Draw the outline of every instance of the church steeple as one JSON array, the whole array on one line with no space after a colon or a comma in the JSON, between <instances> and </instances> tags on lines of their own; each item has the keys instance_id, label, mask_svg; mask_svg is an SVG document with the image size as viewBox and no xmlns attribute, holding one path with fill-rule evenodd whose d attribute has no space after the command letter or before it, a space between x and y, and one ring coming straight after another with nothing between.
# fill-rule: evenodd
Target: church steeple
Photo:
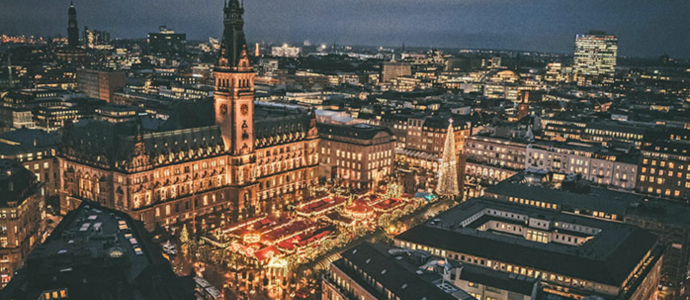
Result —
<instances>
[{"instance_id":1,"label":"church steeple","mask_svg":"<svg viewBox=\"0 0 690 300\"><path fill-rule=\"evenodd\" d=\"M225 2L224 9L224 30L221 43L220 53L216 68L221 69L230 69L238 71L251 71L248 58L246 40L245 35L243 30L244 24L243 16L244 12L244 6L237 0L229 0L229 2Z\"/></svg>"},{"instance_id":2,"label":"church steeple","mask_svg":"<svg viewBox=\"0 0 690 300\"><path fill-rule=\"evenodd\" d=\"M77 21L76 10L72 1L71 0L70 6L68 10L68 26L67 30L68 38L68 46L73 49L79 47L79 30L77 26Z\"/></svg>"}]
</instances>

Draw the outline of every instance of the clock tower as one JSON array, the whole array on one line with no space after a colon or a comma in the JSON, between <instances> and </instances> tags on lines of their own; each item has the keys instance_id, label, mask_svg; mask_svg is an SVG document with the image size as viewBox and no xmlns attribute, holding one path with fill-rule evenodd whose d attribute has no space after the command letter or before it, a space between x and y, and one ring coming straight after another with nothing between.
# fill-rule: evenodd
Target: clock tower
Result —
<instances>
[{"instance_id":1,"label":"clock tower","mask_svg":"<svg viewBox=\"0 0 690 300\"><path fill-rule=\"evenodd\" d=\"M245 154L254 152L253 114L254 110L254 72L249 61L245 37L243 30L244 21L242 17L244 10L237 0L233 0L224 7L224 31L221 44L220 55L214 70L215 82L215 100L216 124L220 125L225 145L226 151L233 155Z\"/></svg>"},{"instance_id":2,"label":"clock tower","mask_svg":"<svg viewBox=\"0 0 690 300\"><path fill-rule=\"evenodd\" d=\"M214 69L215 85L214 103L215 109L215 123L219 125L225 146L225 150L229 155L227 180L232 189L230 197L231 202L237 201L239 211L251 212L256 200L256 182L254 166L256 162L254 136L254 72L248 57L245 35L243 30L244 22L243 18L244 8L237 0L232 0L224 6L224 28L219 57Z\"/></svg>"}]
</instances>

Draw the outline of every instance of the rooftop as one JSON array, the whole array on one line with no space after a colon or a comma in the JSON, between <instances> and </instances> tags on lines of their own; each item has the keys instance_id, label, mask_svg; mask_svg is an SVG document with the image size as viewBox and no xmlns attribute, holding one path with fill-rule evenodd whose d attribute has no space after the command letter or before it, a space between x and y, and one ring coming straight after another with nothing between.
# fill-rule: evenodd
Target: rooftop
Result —
<instances>
[{"instance_id":1,"label":"rooftop","mask_svg":"<svg viewBox=\"0 0 690 300\"><path fill-rule=\"evenodd\" d=\"M20 154L33 153L38 151L42 151L47 148L56 147L61 143L61 137L55 133L49 133L42 130L22 128L0 134L0 155L16 155Z\"/></svg>"},{"instance_id":2,"label":"rooftop","mask_svg":"<svg viewBox=\"0 0 690 300\"><path fill-rule=\"evenodd\" d=\"M519 275L512 273L508 273L475 266L468 264L462 264L459 277L462 281L463 280L509 291L522 294L523 295L531 295L537 281L535 278Z\"/></svg>"},{"instance_id":3,"label":"rooftop","mask_svg":"<svg viewBox=\"0 0 690 300\"><path fill-rule=\"evenodd\" d=\"M339 269L345 272L352 278L356 280L358 284L366 288L375 295L382 294L360 277L361 276L349 267L347 263L350 262L357 267L357 269L366 274L402 300L447 300L459 299L445 291L432 283L441 277L437 274L426 274L431 276L422 276L413 269L404 265L403 259L389 254L383 247L365 242L348 251L342 253L342 259L332 263ZM463 292L460 299L473 299L475 298ZM459 292L459 289L455 289L454 292Z\"/></svg>"},{"instance_id":4,"label":"rooftop","mask_svg":"<svg viewBox=\"0 0 690 300\"><path fill-rule=\"evenodd\" d=\"M24 268L20 270L7 287L0 292L0 298L11 297L18 299L38 299L44 292L59 289L66 289L70 299L99 299L104 295L115 295L115 298L130 299L191 299L192 288L191 281L176 276L172 271L168 262L161 256L159 247L150 242L150 238L139 222L133 220L125 213L103 208L94 204L82 204L79 208L69 213L57 227L44 243L36 247L27 260Z\"/></svg>"},{"instance_id":5,"label":"rooftop","mask_svg":"<svg viewBox=\"0 0 690 300\"><path fill-rule=\"evenodd\" d=\"M336 136L327 139L338 139L338 137L349 139L360 140L360 143L371 140L377 137L383 137L388 136L392 142L393 138L393 134L390 129L383 127L360 123L362 124L346 125L322 124L316 124L320 134L323 138L331 136Z\"/></svg>"},{"instance_id":6,"label":"rooftop","mask_svg":"<svg viewBox=\"0 0 690 300\"><path fill-rule=\"evenodd\" d=\"M616 286L621 285L647 253L656 246L656 236L637 227L611 222L546 211L530 207L524 207L486 199L472 199L440 215L436 218L399 235L396 239L466 254L568 276ZM520 220L527 226L529 220L534 219L550 224L551 231L560 230L558 223L567 224L589 235L581 245L568 245L551 242L542 243L497 233L488 230L484 231L468 225L481 217L501 218L497 211L506 212Z\"/></svg>"},{"instance_id":7,"label":"rooftop","mask_svg":"<svg viewBox=\"0 0 690 300\"><path fill-rule=\"evenodd\" d=\"M36 176L25 168L19 163L13 160L2 159L0 162L0 207L7 207L11 201L20 204L31 195L35 194L40 185L37 181Z\"/></svg>"}]
</instances>

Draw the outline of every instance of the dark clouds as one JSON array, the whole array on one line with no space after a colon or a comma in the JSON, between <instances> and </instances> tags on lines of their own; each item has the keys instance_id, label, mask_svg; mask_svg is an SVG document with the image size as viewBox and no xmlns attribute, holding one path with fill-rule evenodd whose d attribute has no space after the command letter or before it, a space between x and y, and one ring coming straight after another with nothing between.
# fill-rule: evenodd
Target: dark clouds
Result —
<instances>
[{"instance_id":1,"label":"dark clouds","mask_svg":"<svg viewBox=\"0 0 690 300\"><path fill-rule=\"evenodd\" d=\"M690 58L690 19L685 16L690 9L690 1L661 0L367 0L246 0L247 35L250 41L300 42L305 40L342 44L399 45L404 41L407 45L420 46L514 49L561 52L571 52L574 34L594 29L605 30L620 37L620 51L622 55L654 57L666 53L672 56ZM85 24L91 28L109 30L113 37L144 37L146 33L156 31L160 24L188 34L189 39L205 40L209 36L219 36L222 29L222 0L75 0L81 29ZM65 35L69 0L0 0L0 32L18 34Z\"/></svg>"}]
</instances>

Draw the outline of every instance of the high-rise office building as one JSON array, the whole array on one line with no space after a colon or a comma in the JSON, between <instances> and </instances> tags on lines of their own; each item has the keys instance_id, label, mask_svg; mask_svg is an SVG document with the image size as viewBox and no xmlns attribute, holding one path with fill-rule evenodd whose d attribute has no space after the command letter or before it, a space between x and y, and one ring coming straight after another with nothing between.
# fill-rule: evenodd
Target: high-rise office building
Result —
<instances>
[{"instance_id":1,"label":"high-rise office building","mask_svg":"<svg viewBox=\"0 0 690 300\"><path fill-rule=\"evenodd\" d=\"M319 173L322 178L339 179L344 184L356 187L373 187L387 176L391 174L395 157L395 138L389 128L363 124L346 125L318 124L318 130L321 138L320 145L320 164Z\"/></svg>"},{"instance_id":2,"label":"high-rise office building","mask_svg":"<svg viewBox=\"0 0 690 300\"><path fill-rule=\"evenodd\" d=\"M159 26L159 33L149 33L147 37L147 42L150 52L154 54L180 54L186 52L186 34L182 33L175 33L175 31L164 26Z\"/></svg>"},{"instance_id":3,"label":"high-rise office building","mask_svg":"<svg viewBox=\"0 0 690 300\"><path fill-rule=\"evenodd\" d=\"M613 77L615 70L618 46L618 37L599 31L592 31L583 35L577 35L575 40L574 59L574 73L579 84L583 85L593 82L608 82Z\"/></svg>"}]
</instances>

